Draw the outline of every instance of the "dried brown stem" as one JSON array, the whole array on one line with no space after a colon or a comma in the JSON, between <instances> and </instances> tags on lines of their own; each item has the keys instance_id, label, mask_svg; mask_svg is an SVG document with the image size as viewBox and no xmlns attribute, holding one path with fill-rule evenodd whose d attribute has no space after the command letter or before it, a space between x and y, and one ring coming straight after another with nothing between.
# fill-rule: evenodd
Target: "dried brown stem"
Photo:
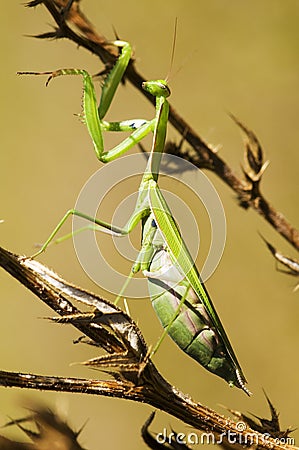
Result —
<instances>
[{"instance_id":1,"label":"dried brown stem","mask_svg":"<svg viewBox=\"0 0 299 450\"><path fill-rule=\"evenodd\" d=\"M80 328L95 344L104 348L108 351L105 361L111 356L114 362L117 355L121 355L121 365L113 364L109 371L115 375L115 381L107 381L59 377L0 371L0 385L8 387L80 393L114 397L146 403L168 413L199 430L211 433L217 436L221 434L235 436L239 442L243 443L250 432L255 436L255 444L262 449L293 449L297 448L287 445L278 445L272 437L265 439L264 435L249 428L239 432L237 423L200 404L194 402L187 396L172 386L163 378L147 355L147 347L140 331L134 322L124 313L115 306L93 294L66 282L48 268L37 262L20 257L0 248L0 265L29 289L40 299L62 316L68 316L81 313L71 302L78 301L92 305L97 305L97 312L101 311L100 318L87 321ZM96 322L98 328L93 328ZM78 324L72 323L78 328Z\"/></svg>"},{"instance_id":2,"label":"dried brown stem","mask_svg":"<svg viewBox=\"0 0 299 450\"><path fill-rule=\"evenodd\" d=\"M218 155L174 109L170 107L169 121L184 138L192 148L184 151L178 151L176 155L186 158L199 168L211 170L225 182L237 195L240 205L245 208L251 208L259 214L282 236L295 248L299 250L299 232L287 220L283 215L274 208L252 181L245 176L245 180L239 178L223 159ZM41 3L47 8L57 24L55 31L36 36L40 38L52 38L56 39L67 38L99 57L108 68L115 62L117 55L117 49L108 43L106 38L95 30L91 23L80 10L79 1L74 1L68 12L62 13L64 7L68 4L68 0L38 0L27 3L30 7ZM126 79L153 103L153 98L141 88L142 82L146 79L138 73L133 60L126 71ZM171 150L176 151L173 145Z\"/></svg>"}]
</instances>

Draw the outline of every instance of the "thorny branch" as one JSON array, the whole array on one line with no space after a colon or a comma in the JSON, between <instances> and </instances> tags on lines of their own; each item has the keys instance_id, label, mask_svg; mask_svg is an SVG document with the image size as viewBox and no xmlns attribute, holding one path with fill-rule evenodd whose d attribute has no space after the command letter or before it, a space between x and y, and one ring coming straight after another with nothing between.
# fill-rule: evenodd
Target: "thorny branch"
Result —
<instances>
[{"instance_id":1,"label":"thorny branch","mask_svg":"<svg viewBox=\"0 0 299 450\"><path fill-rule=\"evenodd\" d=\"M247 166L244 170L244 179L239 178L227 164L213 149L210 145L204 142L196 132L171 106L169 120L176 130L183 136L185 141L190 144L191 148L184 148L173 145L167 146L167 150L190 161L199 168L211 170L217 175L236 193L240 205L246 209L251 208L259 214L282 236L296 249L299 250L299 232L287 221L285 217L272 206L260 191L260 181L267 164L263 160L263 151L254 133L233 116L232 117L245 134L246 140L245 161ZM42 39L58 39L67 38L99 57L108 70L118 57L118 50L102 35L97 32L91 23L80 10L80 0L36 0L28 2L27 6L32 7L42 4L47 8L56 23L55 30L35 36ZM126 80L134 86L153 103L153 98L140 87L145 79L139 74L133 59L126 70Z\"/></svg>"},{"instance_id":2,"label":"thorny branch","mask_svg":"<svg viewBox=\"0 0 299 450\"><path fill-rule=\"evenodd\" d=\"M89 292L66 282L53 272L43 265L33 260L20 257L0 248L0 265L50 307L62 317L56 321L71 324L85 334L85 342L105 349L108 354L87 361L82 364L107 371L113 376L114 380L107 381L38 375L16 372L0 371L0 385L7 387L17 387L21 388L80 393L114 397L146 403L157 409L163 410L198 430L212 433L217 436L221 434L226 436L230 433L234 433L240 443L246 443L248 433L255 433L257 441L255 443L259 449L293 449L297 448L289 445L278 444L270 437L266 439L260 432L251 430L249 427L242 431L238 430L237 423L194 401L171 385L164 379L148 356L148 350L140 330L130 317L114 305ZM72 302L77 302L94 307L91 313L82 312L74 306Z\"/></svg>"},{"instance_id":3,"label":"thorny branch","mask_svg":"<svg viewBox=\"0 0 299 450\"><path fill-rule=\"evenodd\" d=\"M6 423L2 428L16 426L21 430L30 442L23 443L12 440L0 435L0 446L1 450L32 450L53 449L54 445L56 449L65 450L86 450L79 444L78 439L83 427L78 431L74 431L62 417L56 412L39 404L36 404L26 408L30 412L26 416L20 419L13 419Z\"/></svg>"}]
</instances>

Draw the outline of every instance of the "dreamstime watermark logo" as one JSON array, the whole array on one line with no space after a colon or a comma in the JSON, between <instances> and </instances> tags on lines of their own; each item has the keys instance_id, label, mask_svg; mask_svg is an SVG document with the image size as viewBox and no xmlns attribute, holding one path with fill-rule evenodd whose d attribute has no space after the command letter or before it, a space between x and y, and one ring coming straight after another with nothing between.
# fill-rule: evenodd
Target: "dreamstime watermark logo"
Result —
<instances>
[{"instance_id":1,"label":"dreamstime watermark logo","mask_svg":"<svg viewBox=\"0 0 299 450\"><path fill-rule=\"evenodd\" d=\"M288 437L274 438L268 433L261 434L251 430L246 433L247 425L245 422L239 421L236 425L236 431L227 430L227 432L219 434L214 434L210 432L205 432L198 434L194 432L184 433L179 433L171 432L167 434L166 428L156 435L156 441L160 444L173 444L174 442L179 445L221 445L222 443L233 445L237 444L243 447L247 447L264 443L269 442L270 439L274 440L277 445L295 445L295 439Z\"/></svg>"},{"instance_id":2,"label":"dreamstime watermark logo","mask_svg":"<svg viewBox=\"0 0 299 450\"><path fill-rule=\"evenodd\" d=\"M165 181L169 188L160 189L168 204L174 217L181 228L182 234L193 259L195 261L199 251L200 235L199 231L200 226L195 219L192 211L198 207L197 200L203 206L210 222L210 244L208 254L201 272L201 276L204 282L210 277L219 263L224 249L226 236L226 221L223 206L216 190L207 177L198 169L190 163L178 157L166 154L162 156L159 174L159 180ZM86 182L77 199L75 209L92 218L96 217L108 223L106 211L103 207L112 196L115 189L121 192L122 200L118 202L112 215L112 224L117 230L125 226L132 215L136 204L139 186L146 164L144 154L135 154L120 158L103 166ZM80 217L73 216L73 240L79 262L89 277L96 283L106 290L117 295L126 281L127 274L114 265L116 257L111 252L107 255L102 247L103 240L96 231L90 232L79 232L88 227L88 223ZM114 233L112 239L116 256L121 257L121 261L130 261L130 268L136 260L140 247L135 249L129 234L119 237ZM147 283L145 277L137 277L132 279L126 290L126 296L134 298L143 298L148 296ZM192 206L181 199L180 192L181 187L188 190L192 199ZM106 227L100 227L102 232L111 233ZM89 221L89 228L93 227L93 223Z\"/></svg>"}]
</instances>

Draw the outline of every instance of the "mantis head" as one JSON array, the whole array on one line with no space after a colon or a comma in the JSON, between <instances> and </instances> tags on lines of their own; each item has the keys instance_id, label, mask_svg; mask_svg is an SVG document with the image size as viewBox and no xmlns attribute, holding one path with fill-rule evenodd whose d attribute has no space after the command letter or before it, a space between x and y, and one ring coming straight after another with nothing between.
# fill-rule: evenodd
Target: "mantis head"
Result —
<instances>
[{"instance_id":1,"label":"mantis head","mask_svg":"<svg viewBox=\"0 0 299 450\"><path fill-rule=\"evenodd\" d=\"M150 93L152 95L156 97L162 97L167 98L170 94L171 93L167 83L165 80L156 80L152 81L147 81L142 83L142 88L146 91Z\"/></svg>"}]
</instances>

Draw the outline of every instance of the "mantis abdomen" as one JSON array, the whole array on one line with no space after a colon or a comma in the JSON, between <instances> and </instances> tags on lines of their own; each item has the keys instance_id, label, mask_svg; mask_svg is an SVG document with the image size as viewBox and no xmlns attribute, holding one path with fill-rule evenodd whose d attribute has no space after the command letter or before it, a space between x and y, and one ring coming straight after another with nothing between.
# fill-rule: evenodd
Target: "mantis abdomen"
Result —
<instances>
[{"instance_id":1,"label":"mantis abdomen","mask_svg":"<svg viewBox=\"0 0 299 450\"><path fill-rule=\"evenodd\" d=\"M179 267L173 262L168 249L158 229L156 229L156 235L152 242L154 252L147 270L142 271L148 279L149 292L154 309L167 333L182 350L208 370L224 379L231 385L236 385L245 388L237 370L228 353L220 335L211 320L204 305L189 283Z\"/></svg>"}]
</instances>

